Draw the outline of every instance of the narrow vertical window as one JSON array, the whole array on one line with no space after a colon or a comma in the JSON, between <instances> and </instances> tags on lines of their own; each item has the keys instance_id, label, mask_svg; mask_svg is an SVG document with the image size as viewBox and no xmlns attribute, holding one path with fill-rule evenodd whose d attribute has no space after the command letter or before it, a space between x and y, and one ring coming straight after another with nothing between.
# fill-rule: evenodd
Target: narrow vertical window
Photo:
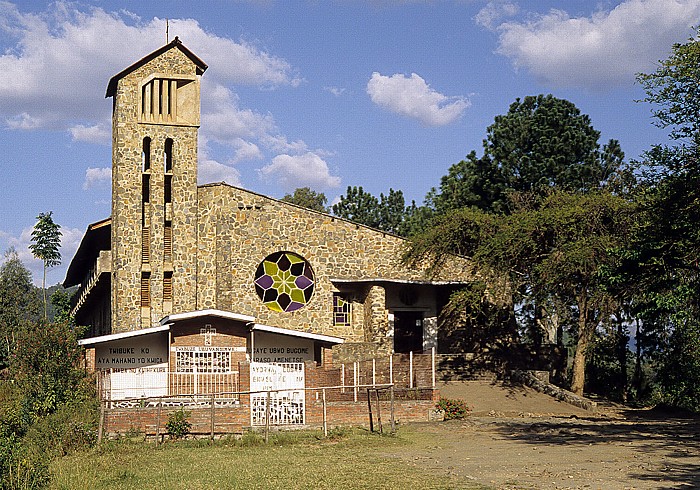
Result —
<instances>
[{"instance_id":1,"label":"narrow vertical window","mask_svg":"<svg viewBox=\"0 0 700 490\"><path fill-rule=\"evenodd\" d=\"M151 156L151 137L145 137L143 141L142 156L142 171L146 172L150 170Z\"/></svg>"},{"instance_id":2,"label":"narrow vertical window","mask_svg":"<svg viewBox=\"0 0 700 490\"><path fill-rule=\"evenodd\" d=\"M150 201L150 174L142 174L142 226L146 227L146 218L148 211L148 204Z\"/></svg>"},{"instance_id":3,"label":"narrow vertical window","mask_svg":"<svg viewBox=\"0 0 700 490\"><path fill-rule=\"evenodd\" d=\"M173 296L172 285L172 280L173 274L170 270L170 272L164 272L163 285L163 301L172 301Z\"/></svg>"},{"instance_id":4,"label":"narrow vertical window","mask_svg":"<svg viewBox=\"0 0 700 490\"><path fill-rule=\"evenodd\" d=\"M150 272L142 272L141 279L141 307L150 307Z\"/></svg>"},{"instance_id":5,"label":"narrow vertical window","mask_svg":"<svg viewBox=\"0 0 700 490\"><path fill-rule=\"evenodd\" d=\"M149 263L150 259L150 228L146 227L142 227L142 263Z\"/></svg>"},{"instance_id":6,"label":"narrow vertical window","mask_svg":"<svg viewBox=\"0 0 700 490\"><path fill-rule=\"evenodd\" d=\"M172 261L172 221L165 221L164 226L164 261L168 262Z\"/></svg>"},{"instance_id":7,"label":"narrow vertical window","mask_svg":"<svg viewBox=\"0 0 700 490\"><path fill-rule=\"evenodd\" d=\"M165 142L164 153L164 160L165 172L172 172L173 164L173 141L171 138L167 138Z\"/></svg>"},{"instance_id":8,"label":"narrow vertical window","mask_svg":"<svg viewBox=\"0 0 700 490\"><path fill-rule=\"evenodd\" d=\"M167 203L171 203L172 201L172 175L168 174L166 174L164 178L164 202Z\"/></svg>"}]
</instances>

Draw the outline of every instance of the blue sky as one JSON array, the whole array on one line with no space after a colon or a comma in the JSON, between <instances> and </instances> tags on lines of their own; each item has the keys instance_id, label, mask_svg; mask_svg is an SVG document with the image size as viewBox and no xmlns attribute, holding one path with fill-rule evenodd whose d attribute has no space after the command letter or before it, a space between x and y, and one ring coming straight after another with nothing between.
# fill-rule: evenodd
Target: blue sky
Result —
<instances>
[{"instance_id":1,"label":"blue sky","mask_svg":"<svg viewBox=\"0 0 700 490\"><path fill-rule=\"evenodd\" d=\"M335 200L350 185L360 185L377 196L391 188L402 190L408 200L420 202L451 166L473 150L480 154L487 126L517 98L547 92L574 102L602 134L600 144L618 138L628 159L635 159L653 144L666 142L666 134L652 125L649 105L634 102L644 96L634 74L653 71L657 61L667 57L674 42L685 42L700 22L700 0L551 1L543 0L257 0L185 2L176 1L0 2L0 254L13 245L40 284L41 266L26 249L37 213L51 210L63 231L63 265L49 271L47 284L60 282L88 224L110 216L110 99L103 98L109 78L166 42L166 18L171 41L175 36L210 66L202 79L202 125L200 130L199 183L223 181L278 198L297 187L308 186Z\"/></svg>"}]
</instances>

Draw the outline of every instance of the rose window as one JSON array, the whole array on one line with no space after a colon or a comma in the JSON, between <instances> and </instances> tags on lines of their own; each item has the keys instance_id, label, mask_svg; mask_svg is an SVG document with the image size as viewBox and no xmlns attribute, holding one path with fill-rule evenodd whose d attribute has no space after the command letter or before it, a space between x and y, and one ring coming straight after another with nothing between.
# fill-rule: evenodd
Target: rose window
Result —
<instances>
[{"instance_id":1,"label":"rose window","mask_svg":"<svg viewBox=\"0 0 700 490\"><path fill-rule=\"evenodd\" d=\"M314 276L310 264L297 254L290 252L277 252L265 258L257 268L254 281L257 294L265 305L273 311L286 312L296 311L306 305L311 299L314 288Z\"/></svg>"}]
</instances>

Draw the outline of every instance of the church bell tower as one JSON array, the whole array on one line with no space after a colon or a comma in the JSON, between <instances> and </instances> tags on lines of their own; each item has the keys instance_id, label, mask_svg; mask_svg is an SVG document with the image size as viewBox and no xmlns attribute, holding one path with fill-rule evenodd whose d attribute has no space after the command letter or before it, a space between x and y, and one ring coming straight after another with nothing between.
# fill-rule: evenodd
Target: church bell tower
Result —
<instances>
[{"instance_id":1,"label":"church bell tower","mask_svg":"<svg viewBox=\"0 0 700 490\"><path fill-rule=\"evenodd\" d=\"M200 122L200 77L208 66L176 39L125 69L110 80L106 96L113 98L112 137L112 204L111 227L112 261L111 300L112 332L117 333L151 327L166 315L196 309L197 165L198 130Z\"/></svg>"}]
</instances>

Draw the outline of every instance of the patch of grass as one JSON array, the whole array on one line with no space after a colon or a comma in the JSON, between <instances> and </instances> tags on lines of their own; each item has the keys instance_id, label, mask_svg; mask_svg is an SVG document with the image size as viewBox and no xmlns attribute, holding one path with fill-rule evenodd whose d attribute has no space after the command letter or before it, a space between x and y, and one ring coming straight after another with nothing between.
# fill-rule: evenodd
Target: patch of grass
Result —
<instances>
[{"instance_id":1,"label":"patch of grass","mask_svg":"<svg viewBox=\"0 0 700 490\"><path fill-rule=\"evenodd\" d=\"M473 484L461 482L422 465L412 465L397 458L383 456L387 452L396 452L412 444L412 433L406 432L394 437L385 437L360 429L343 429L327 439L313 431L295 431L272 433L268 444L264 443L261 434L250 432L240 439L226 439L214 442L192 441L170 442L159 446L131 441L117 441L104 444L101 448L77 453L55 461L51 468L54 479L52 489L84 488L118 490L123 489L210 489L221 488L256 489L260 488L289 490L313 488L320 489L395 489L410 488L433 489L477 489Z\"/></svg>"}]
</instances>

